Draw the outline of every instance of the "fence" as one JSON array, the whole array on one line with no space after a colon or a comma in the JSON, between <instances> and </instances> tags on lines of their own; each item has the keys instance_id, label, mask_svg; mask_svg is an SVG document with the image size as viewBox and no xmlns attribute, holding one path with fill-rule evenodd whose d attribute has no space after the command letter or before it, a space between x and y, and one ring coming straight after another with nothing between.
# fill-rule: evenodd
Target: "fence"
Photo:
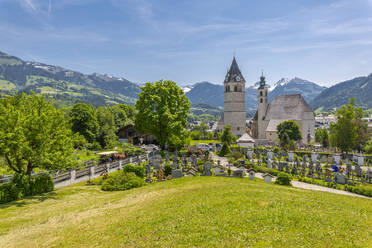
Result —
<instances>
[{"instance_id":1,"label":"fence","mask_svg":"<svg viewBox=\"0 0 372 248\"><path fill-rule=\"evenodd\" d=\"M102 163L96 166L88 166L81 169L70 170L59 174L55 174L51 173L55 188L59 188L83 181L84 181L98 177L105 172L110 173L122 169L123 166L130 163L136 164L140 164L140 163L148 160L148 155L139 155L141 156L132 157L117 161L109 163ZM0 184L10 182L13 176L7 176L0 179Z\"/></svg>"}]
</instances>

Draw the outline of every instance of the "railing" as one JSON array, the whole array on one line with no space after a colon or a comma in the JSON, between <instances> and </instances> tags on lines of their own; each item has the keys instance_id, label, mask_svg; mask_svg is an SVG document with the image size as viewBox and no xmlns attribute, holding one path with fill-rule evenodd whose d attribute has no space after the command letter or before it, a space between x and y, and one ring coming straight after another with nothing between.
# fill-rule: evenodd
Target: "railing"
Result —
<instances>
[{"instance_id":1,"label":"railing","mask_svg":"<svg viewBox=\"0 0 372 248\"><path fill-rule=\"evenodd\" d=\"M136 157L127 158L122 160L116 161L109 163L102 163L96 166L87 166L81 169L71 170L64 172L60 174L56 174L50 170L49 174L52 175L52 178L55 185L62 184L67 185L91 178L97 177L101 175L102 173L107 172L111 172L116 170L120 170L124 165L131 163L138 163L139 161L143 162L147 160L147 155L143 154ZM7 176L0 179L0 184L10 182L13 176Z\"/></svg>"}]
</instances>

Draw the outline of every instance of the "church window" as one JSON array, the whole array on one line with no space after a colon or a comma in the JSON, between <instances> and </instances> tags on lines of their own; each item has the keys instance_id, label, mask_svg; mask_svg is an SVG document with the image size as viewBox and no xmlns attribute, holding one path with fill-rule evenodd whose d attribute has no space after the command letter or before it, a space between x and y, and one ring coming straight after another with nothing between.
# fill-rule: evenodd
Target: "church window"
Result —
<instances>
[{"instance_id":1,"label":"church window","mask_svg":"<svg viewBox=\"0 0 372 248\"><path fill-rule=\"evenodd\" d=\"M260 97L260 103L264 102L263 101L262 97L261 99Z\"/></svg>"},{"instance_id":2,"label":"church window","mask_svg":"<svg viewBox=\"0 0 372 248\"><path fill-rule=\"evenodd\" d=\"M237 131L239 131L239 127L237 127Z\"/></svg>"},{"instance_id":3,"label":"church window","mask_svg":"<svg viewBox=\"0 0 372 248\"><path fill-rule=\"evenodd\" d=\"M260 96L263 96L263 94L261 90L260 92Z\"/></svg>"},{"instance_id":4,"label":"church window","mask_svg":"<svg viewBox=\"0 0 372 248\"><path fill-rule=\"evenodd\" d=\"M234 92L237 92L237 86L234 86Z\"/></svg>"}]
</instances>

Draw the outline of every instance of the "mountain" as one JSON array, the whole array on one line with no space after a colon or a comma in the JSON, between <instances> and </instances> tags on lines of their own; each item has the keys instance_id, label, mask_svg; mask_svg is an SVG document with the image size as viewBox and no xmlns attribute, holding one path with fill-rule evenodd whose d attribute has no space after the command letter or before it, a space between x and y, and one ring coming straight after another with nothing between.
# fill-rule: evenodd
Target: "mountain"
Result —
<instances>
[{"instance_id":1,"label":"mountain","mask_svg":"<svg viewBox=\"0 0 372 248\"><path fill-rule=\"evenodd\" d=\"M73 103L79 101L87 102L96 106L118 104L116 103L134 104L140 90L138 85L123 78L119 78L108 75L103 75L96 73L87 75L82 73L70 70L57 66L34 62L27 62L13 56L0 52L0 95L8 95L20 92L28 92L33 91L36 93L42 93L54 98L58 102L69 102Z\"/></svg>"},{"instance_id":2,"label":"mountain","mask_svg":"<svg viewBox=\"0 0 372 248\"><path fill-rule=\"evenodd\" d=\"M310 102L310 106L315 110L328 111L341 106L348 103L349 99L355 96L356 104L357 105L368 109L372 108L372 74L368 75L370 76L359 77L346 81L337 84L323 91L323 92Z\"/></svg>"},{"instance_id":3,"label":"mountain","mask_svg":"<svg viewBox=\"0 0 372 248\"><path fill-rule=\"evenodd\" d=\"M290 94L302 94L307 102L309 102L313 99L319 94L326 88L309 81L298 78L289 79L283 78L272 86L268 85L270 93L269 94L269 101L273 100L276 96ZM219 85L208 82L201 82L190 86L185 87L184 91L189 98L192 103L205 103L217 107L224 107L224 90L223 85ZM249 115L253 115L257 108L257 89L260 83L258 82L246 88L246 109Z\"/></svg>"},{"instance_id":4,"label":"mountain","mask_svg":"<svg viewBox=\"0 0 372 248\"><path fill-rule=\"evenodd\" d=\"M292 79L283 78L276 83L271 91L269 95L269 102L270 102L277 96L281 95L300 94L304 97L305 101L309 103L310 102L316 97L324 90L326 89L326 87L320 86L318 84L302 79L296 77Z\"/></svg>"}]
</instances>

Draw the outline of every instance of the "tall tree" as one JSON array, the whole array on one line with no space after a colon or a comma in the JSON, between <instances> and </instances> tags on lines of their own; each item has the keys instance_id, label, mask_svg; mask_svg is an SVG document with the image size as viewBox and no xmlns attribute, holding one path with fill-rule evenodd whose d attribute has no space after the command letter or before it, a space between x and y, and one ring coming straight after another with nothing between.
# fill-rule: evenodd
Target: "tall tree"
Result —
<instances>
[{"instance_id":1,"label":"tall tree","mask_svg":"<svg viewBox=\"0 0 372 248\"><path fill-rule=\"evenodd\" d=\"M280 123L277 127L277 131L281 146L285 149L294 149L295 147L295 143L303 138L301 134L299 125L294 121L290 120Z\"/></svg>"},{"instance_id":2,"label":"tall tree","mask_svg":"<svg viewBox=\"0 0 372 248\"><path fill-rule=\"evenodd\" d=\"M69 118L72 125L72 130L74 133L78 133L82 135L90 143L94 143L99 130L99 125L98 123L96 111L94 107L85 103L76 103L73 107L69 114Z\"/></svg>"},{"instance_id":3,"label":"tall tree","mask_svg":"<svg viewBox=\"0 0 372 248\"><path fill-rule=\"evenodd\" d=\"M181 142L186 138L187 116L190 106L189 100L184 94L181 88L178 87L175 82L167 80L161 80L154 83L146 83L146 86L141 87L142 91L140 92L139 97L135 105L138 112L135 116L135 126L138 131L155 136L160 145L164 148L167 143L169 144L177 142Z\"/></svg>"},{"instance_id":4,"label":"tall tree","mask_svg":"<svg viewBox=\"0 0 372 248\"><path fill-rule=\"evenodd\" d=\"M116 133L117 129L115 123L115 119L114 115L109 108L110 107L101 107L97 109L97 117L99 125L99 130L98 134L97 139L100 144L102 148L111 148L117 144L117 139Z\"/></svg>"},{"instance_id":5,"label":"tall tree","mask_svg":"<svg viewBox=\"0 0 372 248\"><path fill-rule=\"evenodd\" d=\"M347 152L353 149L360 149L365 143L367 139L367 136L362 134L366 128L365 123L363 123L361 119L362 113L362 109L355 107L355 99L351 98L348 105L344 105L338 110L336 114L337 118L337 122L331 124L330 131L330 141L332 146L338 148L343 152Z\"/></svg>"},{"instance_id":6,"label":"tall tree","mask_svg":"<svg viewBox=\"0 0 372 248\"><path fill-rule=\"evenodd\" d=\"M318 128L315 132L315 141L321 144L322 144L323 147L328 147L329 143L329 137L328 130L324 128Z\"/></svg>"},{"instance_id":7,"label":"tall tree","mask_svg":"<svg viewBox=\"0 0 372 248\"><path fill-rule=\"evenodd\" d=\"M229 145L237 139L238 138L231 133L231 127L229 125L225 125L227 126L224 126L224 129L221 136L221 140L223 143L227 143L227 145Z\"/></svg>"},{"instance_id":8,"label":"tall tree","mask_svg":"<svg viewBox=\"0 0 372 248\"><path fill-rule=\"evenodd\" d=\"M0 100L0 156L5 158L7 166L16 173L31 175L32 171L36 168L47 170L58 169L64 168L70 166L74 166L76 162L73 158L74 147L74 136L70 128L69 124L65 119L61 111L58 111L53 104L42 96L38 96L34 94L30 95L24 93L1 99Z\"/></svg>"}]
</instances>

